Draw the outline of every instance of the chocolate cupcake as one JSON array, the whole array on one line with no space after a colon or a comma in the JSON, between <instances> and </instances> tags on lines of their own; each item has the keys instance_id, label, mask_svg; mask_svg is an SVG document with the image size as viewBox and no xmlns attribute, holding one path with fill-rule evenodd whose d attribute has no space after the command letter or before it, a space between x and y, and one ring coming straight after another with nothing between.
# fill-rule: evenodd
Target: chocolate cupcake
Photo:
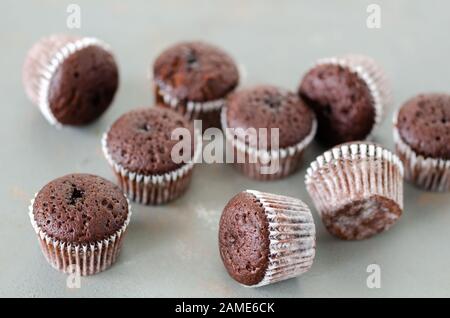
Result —
<instances>
[{"instance_id":1,"label":"chocolate cupcake","mask_svg":"<svg viewBox=\"0 0 450 318\"><path fill-rule=\"evenodd\" d=\"M308 207L298 199L251 190L247 190L238 194L231 199L223 210L219 227L219 244L220 254L225 267L231 277L245 286L254 287L262 286L295 277L307 271L312 265L315 254L315 227L311 213Z\"/></svg>"},{"instance_id":2,"label":"chocolate cupcake","mask_svg":"<svg viewBox=\"0 0 450 318\"><path fill-rule=\"evenodd\" d=\"M238 91L231 95L226 106L222 111L222 125L227 141L233 148L235 156L234 160L235 166L245 175L256 180L272 180L285 177L295 172L301 165L303 152L312 140L316 132L316 122L315 115L296 94L273 86L261 85Z\"/></svg>"},{"instance_id":3,"label":"chocolate cupcake","mask_svg":"<svg viewBox=\"0 0 450 318\"><path fill-rule=\"evenodd\" d=\"M309 70L302 80L298 92L305 102L315 111L318 121L318 128L317 137L320 142L328 146L333 146L341 143L358 140L363 140L369 137L376 126L380 123L384 110L390 105L390 89L383 71L371 58L358 55L349 55L341 58L327 58L319 60L313 68Z\"/></svg>"},{"instance_id":4,"label":"chocolate cupcake","mask_svg":"<svg viewBox=\"0 0 450 318\"><path fill-rule=\"evenodd\" d=\"M112 101L118 86L118 69L113 56L107 45L98 39L86 37L78 37L66 35L53 35L42 39L33 46L26 57L23 69L23 81L27 95L34 104L38 106L46 119L53 125L60 127L64 125L78 126L87 124L98 118L108 108Z\"/></svg>"},{"instance_id":5,"label":"chocolate cupcake","mask_svg":"<svg viewBox=\"0 0 450 318\"><path fill-rule=\"evenodd\" d=\"M194 163L199 155L201 138L198 132L194 130L193 125L179 114L170 109L153 107L134 110L122 115L103 136L102 143L103 152L114 172L123 191L134 201L146 204L162 204L175 199L185 192L190 182ZM177 145L186 145L191 149L180 148L176 154L178 158L172 158L172 149ZM177 129L182 129L189 134L173 136ZM182 138L190 138L188 141Z\"/></svg>"},{"instance_id":6,"label":"chocolate cupcake","mask_svg":"<svg viewBox=\"0 0 450 318\"><path fill-rule=\"evenodd\" d=\"M396 146L396 150L405 167L405 178L420 187L432 191L450 191L450 95L434 93L432 94L421 94L409 100L405 103L394 117L394 139Z\"/></svg>"},{"instance_id":7,"label":"chocolate cupcake","mask_svg":"<svg viewBox=\"0 0 450 318\"><path fill-rule=\"evenodd\" d=\"M156 100L158 105L169 107L182 114L190 120L202 120L204 130L210 127L220 127L220 111L228 94L233 91L238 84L239 78L238 69L232 58L225 52L219 48L203 42L182 42L167 49L159 55L153 66L153 76Z\"/></svg>"},{"instance_id":8,"label":"chocolate cupcake","mask_svg":"<svg viewBox=\"0 0 450 318\"><path fill-rule=\"evenodd\" d=\"M325 226L330 233L344 240L358 240L367 238L388 229L400 218L403 208L403 167L400 159L389 151L376 144L357 142L353 142L334 147L316 159L307 170L305 182L307 190L313 200L317 210Z\"/></svg>"},{"instance_id":9,"label":"chocolate cupcake","mask_svg":"<svg viewBox=\"0 0 450 318\"><path fill-rule=\"evenodd\" d=\"M32 201L28 211L32 225L38 237L43 254L47 260L54 268L67 273L77 272L84 276L98 273L108 268L116 261L131 214L130 206L126 198L116 185L98 176L87 174L70 174L51 181L40 190Z\"/></svg>"}]
</instances>

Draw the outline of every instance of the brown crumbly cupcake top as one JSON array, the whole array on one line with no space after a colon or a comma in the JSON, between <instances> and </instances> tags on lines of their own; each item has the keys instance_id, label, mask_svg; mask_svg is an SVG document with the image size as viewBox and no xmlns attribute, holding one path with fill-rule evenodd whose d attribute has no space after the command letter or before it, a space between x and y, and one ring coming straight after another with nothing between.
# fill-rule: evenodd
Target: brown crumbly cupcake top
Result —
<instances>
[{"instance_id":1,"label":"brown crumbly cupcake top","mask_svg":"<svg viewBox=\"0 0 450 318\"><path fill-rule=\"evenodd\" d=\"M318 122L318 132L317 137L323 143L330 146L349 141L365 139L372 129L375 123L375 111L372 97L370 91L365 82L349 69L341 66L330 64L323 64L312 68L304 77L299 88L299 94L309 106L313 109L317 116Z\"/></svg>"},{"instance_id":2,"label":"brown crumbly cupcake top","mask_svg":"<svg viewBox=\"0 0 450 318\"><path fill-rule=\"evenodd\" d=\"M81 125L89 123L96 119L108 108L112 101L118 86L118 70L113 56L106 50L96 45L92 45L70 54L57 69L50 83L48 101L51 110L56 119L62 124L71 125Z\"/></svg>"},{"instance_id":3,"label":"brown crumbly cupcake top","mask_svg":"<svg viewBox=\"0 0 450 318\"><path fill-rule=\"evenodd\" d=\"M446 94L432 93L434 94L421 94L407 101L401 108L398 115L397 123L397 127L402 140L412 148L414 152L425 157L438 158L450 160L450 95Z\"/></svg>"},{"instance_id":4,"label":"brown crumbly cupcake top","mask_svg":"<svg viewBox=\"0 0 450 318\"><path fill-rule=\"evenodd\" d=\"M161 82L166 85L169 85L173 90L171 94L180 100L202 102L223 98L237 86L239 77L238 70L232 58L225 52L219 48L209 44L201 42L184 42L175 45L164 51L156 60L153 67L154 78L156 83Z\"/></svg>"},{"instance_id":5,"label":"brown crumbly cupcake top","mask_svg":"<svg viewBox=\"0 0 450 318\"><path fill-rule=\"evenodd\" d=\"M360 240L368 238L384 231L390 228L401 217L402 211L401 207L395 201L383 196L377 195L373 195L369 197L351 201L344 205L336 208L332 211L327 211L327 213L322 213L322 218L325 226L330 233L344 240Z\"/></svg>"},{"instance_id":6,"label":"brown crumbly cupcake top","mask_svg":"<svg viewBox=\"0 0 450 318\"><path fill-rule=\"evenodd\" d=\"M186 163L177 163L172 160L171 152L174 146L181 141L183 137L172 140L172 132L178 128L185 128L190 131L191 157L194 150L194 132L192 124L187 121L183 116L170 109L158 107L150 107L131 111L121 116L111 127L107 135L107 149L114 162L122 166L128 171L146 175L159 175L176 170Z\"/></svg>"},{"instance_id":7,"label":"brown crumbly cupcake top","mask_svg":"<svg viewBox=\"0 0 450 318\"><path fill-rule=\"evenodd\" d=\"M258 136L259 128L267 128L267 144L270 149L271 143L271 128L279 128L279 147L284 148L298 144L308 136L311 132L314 119L314 114L296 94L273 86L266 85L262 85L251 88L241 90L232 94L228 100L226 118L228 127L233 128L241 128L248 131L244 135L236 134L239 139L253 147L258 147L258 139L248 137L252 130L248 128L255 128Z\"/></svg>"},{"instance_id":8,"label":"brown crumbly cupcake top","mask_svg":"<svg viewBox=\"0 0 450 318\"><path fill-rule=\"evenodd\" d=\"M221 218L219 228L219 245L221 257L226 268L231 277L240 283L247 285L254 285L258 283L263 279L268 266L269 256L269 234L268 223L263 206L253 195L246 192L241 192L231 199L224 209Z\"/></svg>"},{"instance_id":9,"label":"brown crumbly cupcake top","mask_svg":"<svg viewBox=\"0 0 450 318\"><path fill-rule=\"evenodd\" d=\"M35 199L33 206L34 219L41 230L53 239L68 243L89 244L106 239L121 229L128 216L128 203L121 190L114 184L98 176L87 174L70 174L51 181L40 190Z\"/></svg>"}]
</instances>

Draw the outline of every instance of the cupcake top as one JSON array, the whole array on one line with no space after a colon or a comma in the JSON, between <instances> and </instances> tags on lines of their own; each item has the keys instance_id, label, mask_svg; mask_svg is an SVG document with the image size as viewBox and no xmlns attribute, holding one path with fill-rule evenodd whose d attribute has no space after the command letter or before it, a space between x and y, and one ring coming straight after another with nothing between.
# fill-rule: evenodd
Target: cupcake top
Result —
<instances>
[{"instance_id":1,"label":"cupcake top","mask_svg":"<svg viewBox=\"0 0 450 318\"><path fill-rule=\"evenodd\" d=\"M262 204L257 200L255 196L247 192L241 192L232 198L225 207L220 220L219 231L219 243L220 253L225 266L230 276L242 284L249 285L254 285L258 283L263 279L269 263L269 234L268 221Z\"/></svg>"},{"instance_id":2,"label":"cupcake top","mask_svg":"<svg viewBox=\"0 0 450 318\"><path fill-rule=\"evenodd\" d=\"M279 128L279 147L282 148L293 146L303 141L306 137L312 133L313 125L315 118L314 114L296 94L274 86L265 85L262 85L251 88L241 90L232 94L228 100L225 117L226 117L226 126L230 128L241 128L245 130L251 128L255 128L258 135L258 128L267 128L267 145L270 150L271 144L271 128ZM249 138L240 134L236 129L237 138L252 147L258 147L258 138ZM250 130L245 135L251 132Z\"/></svg>"},{"instance_id":3,"label":"cupcake top","mask_svg":"<svg viewBox=\"0 0 450 318\"><path fill-rule=\"evenodd\" d=\"M113 162L120 165L129 171L145 175L161 175L165 173L173 171L181 167L185 162L176 163L172 158L172 150L174 146L181 141L183 137L172 140L172 132L178 128L185 128L190 131L191 153L191 158L194 152L194 132L192 124L186 120L183 116L170 109L158 107L152 107L133 110L123 115L117 120L113 124L107 134L106 141L106 145L107 151Z\"/></svg>"},{"instance_id":4,"label":"cupcake top","mask_svg":"<svg viewBox=\"0 0 450 318\"><path fill-rule=\"evenodd\" d=\"M54 116L61 124L72 125L82 125L90 122L97 118L108 108L112 101L118 86L118 70L113 56L107 51L100 46L92 45L75 52L67 57L64 61L56 70L51 80L49 87L48 100L49 106Z\"/></svg>"},{"instance_id":5,"label":"cupcake top","mask_svg":"<svg viewBox=\"0 0 450 318\"><path fill-rule=\"evenodd\" d=\"M414 152L425 157L438 158L450 160L450 95L446 94L432 93L430 94L421 94L407 101L401 108L398 114L396 125L402 140L411 147Z\"/></svg>"},{"instance_id":6,"label":"cupcake top","mask_svg":"<svg viewBox=\"0 0 450 318\"><path fill-rule=\"evenodd\" d=\"M170 93L172 97L182 101L202 102L215 100L223 98L237 86L239 77L238 70L232 58L225 52L219 48L209 44L201 42L182 42L167 49L157 58L154 64L153 69L154 80L159 87Z\"/></svg>"},{"instance_id":7,"label":"cupcake top","mask_svg":"<svg viewBox=\"0 0 450 318\"><path fill-rule=\"evenodd\" d=\"M375 123L375 113L374 102L369 89L364 80L357 74L348 68L340 65L330 64L320 64L309 70L304 77L298 90L299 94L308 105L313 109L317 116L318 122L318 132L317 137L323 143L329 145L334 145L349 141L365 139L370 133Z\"/></svg>"},{"instance_id":8,"label":"cupcake top","mask_svg":"<svg viewBox=\"0 0 450 318\"><path fill-rule=\"evenodd\" d=\"M88 174L70 174L51 181L40 190L33 203L33 213L36 224L45 234L53 239L68 243L87 244L106 239L120 230L126 222L129 213L128 204L126 198L118 187L109 181L97 176Z\"/></svg>"}]
</instances>

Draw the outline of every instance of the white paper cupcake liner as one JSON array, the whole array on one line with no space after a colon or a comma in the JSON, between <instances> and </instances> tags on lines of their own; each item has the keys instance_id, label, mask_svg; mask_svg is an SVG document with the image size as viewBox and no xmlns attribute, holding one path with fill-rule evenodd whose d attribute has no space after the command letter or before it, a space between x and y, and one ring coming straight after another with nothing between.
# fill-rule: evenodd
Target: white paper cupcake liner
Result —
<instances>
[{"instance_id":1,"label":"white paper cupcake liner","mask_svg":"<svg viewBox=\"0 0 450 318\"><path fill-rule=\"evenodd\" d=\"M371 58L366 56L354 54L349 54L341 57L335 57L319 59L316 63L316 65L323 65L328 64L337 65L348 69L359 77L367 86L372 97L375 116L374 124L370 132L366 138L371 138L374 131L380 124L388 107L392 104L392 93L391 86L383 69Z\"/></svg>"},{"instance_id":2,"label":"white paper cupcake liner","mask_svg":"<svg viewBox=\"0 0 450 318\"><path fill-rule=\"evenodd\" d=\"M300 142L293 146L276 150L269 151L262 149L258 149L251 147L235 138L233 134L229 131L226 116L227 107L223 107L221 114L221 118L222 130L224 131L227 142L233 147L236 156L240 158L246 158L244 163L235 162L234 165L241 173L255 180L266 181L280 179L292 174L301 166L304 149L309 145L314 138L317 130L317 121L314 117L310 133ZM279 168L276 172L269 174L262 173L263 169L271 165L276 160Z\"/></svg>"},{"instance_id":3,"label":"white paper cupcake liner","mask_svg":"<svg viewBox=\"0 0 450 318\"><path fill-rule=\"evenodd\" d=\"M194 135L196 139L193 158L176 170L160 175L145 175L129 171L124 167L113 160L111 155L108 150L107 145L107 136L108 132L104 133L102 140L102 149L105 157L112 168L118 181L119 185L128 198L136 202L149 205L157 205L166 203L175 199L182 195L186 190L190 183L194 165L198 160L201 153L201 148L202 139L200 134L197 130Z\"/></svg>"},{"instance_id":4,"label":"white paper cupcake liner","mask_svg":"<svg viewBox=\"0 0 450 318\"><path fill-rule=\"evenodd\" d=\"M29 96L33 103L37 104L42 114L50 124L58 128L62 128L62 124L56 119L51 110L48 99L49 95L49 90L52 79L56 71L64 62L69 56L89 46L98 46L112 54L107 44L95 38L87 37L82 38L66 36L55 36L45 39L45 44L39 46L40 54L38 58L40 60L34 62L39 68L31 75L29 87L27 90Z\"/></svg>"},{"instance_id":5,"label":"white paper cupcake liner","mask_svg":"<svg viewBox=\"0 0 450 318\"><path fill-rule=\"evenodd\" d=\"M29 217L34 230L37 235L43 255L52 267L67 274L73 274L74 270L82 276L93 275L108 269L117 259L127 227L130 221L131 215L131 206L127 199L128 207L128 215L121 229L106 239L88 244L70 243L65 242L52 238L43 231L37 224L34 218L33 207L35 198L33 198L29 207Z\"/></svg>"},{"instance_id":6,"label":"white paper cupcake liner","mask_svg":"<svg viewBox=\"0 0 450 318\"><path fill-rule=\"evenodd\" d=\"M305 180L306 188L312 199L318 212L328 229L333 228L332 233L344 239L362 239L387 229L401 216L388 209L384 209L381 215L377 207L377 199L390 200L400 209L400 214L403 209L403 165L397 156L377 145L361 143L348 143L333 148L317 158L307 170ZM350 216L337 214L341 209L352 206L352 204L359 204L361 214ZM366 225L375 217L379 217L379 222L375 228Z\"/></svg>"},{"instance_id":7,"label":"white paper cupcake liner","mask_svg":"<svg viewBox=\"0 0 450 318\"><path fill-rule=\"evenodd\" d=\"M24 88L28 97L33 104L38 105L39 101L39 90L41 74L44 69L46 69L51 60L58 50L68 42L78 40L80 37L61 34L57 34L42 38L28 51L22 70Z\"/></svg>"},{"instance_id":8,"label":"white paper cupcake liner","mask_svg":"<svg viewBox=\"0 0 450 318\"><path fill-rule=\"evenodd\" d=\"M269 259L264 278L257 284L246 287L258 287L295 277L309 270L313 263L315 255L315 225L309 208L300 200L284 196L265 193L253 190L247 190L246 192L254 196L263 206L268 221L270 245L269 246Z\"/></svg>"},{"instance_id":9,"label":"white paper cupcake liner","mask_svg":"<svg viewBox=\"0 0 450 318\"><path fill-rule=\"evenodd\" d=\"M403 141L397 128L398 111L394 116L394 121L393 136L397 155L399 156L403 163L405 168L405 179L422 188L427 190L434 191L445 192L450 191L450 160L426 157L419 155L408 145Z\"/></svg>"},{"instance_id":10,"label":"white paper cupcake liner","mask_svg":"<svg viewBox=\"0 0 450 318\"><path fill-rule=\"evenodd\" d=\"M180 100L173 96L173 90L171 86L166 84L162 81L154 80L155 85L160 96L162 97L165 104L170 106L175 109L180 106L185 106L188 116L192 116L188 119L196 119L195 115L197 115L203 112L208 112L218 110L220 110L225 103L225 98L210 101L202 102L186 101L185 105L180 103Z\"/></svg>"},{"instance_id":11,"label":"white paper cupcake liner","mask_svg":"<svg viewBox=\"0 0 450 318\"><path fill-rule=\"evenodd\" d=\"M226 103L226 98L224 98L203 102L198 102L192 101L182 102L177 98L173 96L172 87L161 81L153 80L155 88L155 93L161 97L165 105L182 114L187 119L191 121L196 120L200 120L204 121L204 129L211 127L218 126L220 123L220 112L222 108Z\"/></svg>"}]
</instances>

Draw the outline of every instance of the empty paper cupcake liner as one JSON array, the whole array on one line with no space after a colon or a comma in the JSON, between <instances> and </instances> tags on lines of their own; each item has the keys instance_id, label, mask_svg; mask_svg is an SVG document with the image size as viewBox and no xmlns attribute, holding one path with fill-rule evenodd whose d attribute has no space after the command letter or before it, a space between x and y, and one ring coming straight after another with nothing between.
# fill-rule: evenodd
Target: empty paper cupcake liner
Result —
<instances>
[{"instance_id":1,"label":"empty paper cupcake liner","mask_svg":"<svg viewBox=\"0 0 450 318\"><path fill-rule=\"evenodd\" d=\"M375 113L375 117L374 124L367 138L370 138L376 128L382 120L385 112L392 102L392 94L391 87L383 69L371 58L366 56L354 54L350 54L339 57L335 57L319 59L316 63L316 65L324 65L328 64L337 65L348 69L355 74L365 83L369 90L373 101L373 105Z\"/></svg>"},{"instance_id":2,"label":"empty paper cupcake liner","mask_svg":"<svg viewBox=\"0 0 450 318\"><path fill-rule=\"evenodd\" d=\"M284 196L265 193L253 190L247 190L246 192L254 196L263 207L267 218L269 230L269 256L268 265L264 277L258 284L246 287L257 287L296 277L309 270L313 263L315 255L315 225L309 208L300 200Z\"/></svg>"},{"instance_id":3,"label":"empty paper cupcake liner","mask_svg":"<svg viewBox=\"0 0 450 318\"><path fill-rule=\"evenodd\" d=\"M334 234L345 239L363 239L389 228L400 216L403 206L403 165L398 157L380 146L374 144L356 143L348 143L336 147L318 157L307 170L305 181L306 187L327 229ZM392 205L393 209L389 209L385 205Z\"/></svg>"},{"instance_id":4,"label":"empty paper cupcake liner","mask_svg":"<svg viewBox=\"0 0 450 318\"><path fill-rule=\"evenodd\" d=\"M438 191L443 192L450 191L450 160L426 157L419 155L408 145L403 141L396 126L397 122L398 112L394 116L394 126L393 135L397 154L403 162L405 169L405 177L407 180L424 189L432 191Z\"/></svg>"},{"instance_id":5,"label":"empty paper cupcake liner","mask_svg":"<svg viewBox=\"0 0 450 318\"><path fill-rule=\"evenodd\" d=\"M33 209L34 199L32 199L29 208L29 217L34 230L37 235L43 255L51 266L56 269L65 273L70 274L78 273L82 276L93 275L108 269L116 260L118 256L127 227L130 221L131 213L131 206L128 201L128 215L121 229L109 237L103 240L87 244L71 243L65 242L52 238L41 229L37 224L34 217Z\"/></svg>"},{"instance_id":6,"label":"empty paper cupcake liner","mask_svg":"<svg viewBox=\"0 0 450 318\"><path fill-rule=\"evenodd\" d=\"M301 166L304 149L309 145L314 138L317 130L317 120L314 118L310 133L300 142L293 146L270 151L262 149L258 149L251 147L235 138L234 134L229 131L226 116L226 107L223 107L221 115L221 120L222 126L227 142L233 147L235 154L234 159L238 158L242 158L244 162L234 162L234 166L245 175L253 179L264 181L280 179L285 177L295 172ZM266 174L262 172L270 166L278 166L277 171L269 171Z\"/></svg>"},{"instance_id":7,"label":"empty paper cupcake liner","mask_svg":"<svg viewBox=\"0 0 450 318\"><path fill-rule=\"evenodd\" d=\"M107 148L107 133L104 134L102 140L102 148L104 155L114 172L118 181L119 185L128 198L139 203L154 205L164 204L177 198L185 192L191 180L193 168L201 153L201 148L202 138L197 131L195 135L196 140L193 158L176 170L160 175L145 175L129 171L124 167L113 160Z\"/></svg>"}]
</instances>

